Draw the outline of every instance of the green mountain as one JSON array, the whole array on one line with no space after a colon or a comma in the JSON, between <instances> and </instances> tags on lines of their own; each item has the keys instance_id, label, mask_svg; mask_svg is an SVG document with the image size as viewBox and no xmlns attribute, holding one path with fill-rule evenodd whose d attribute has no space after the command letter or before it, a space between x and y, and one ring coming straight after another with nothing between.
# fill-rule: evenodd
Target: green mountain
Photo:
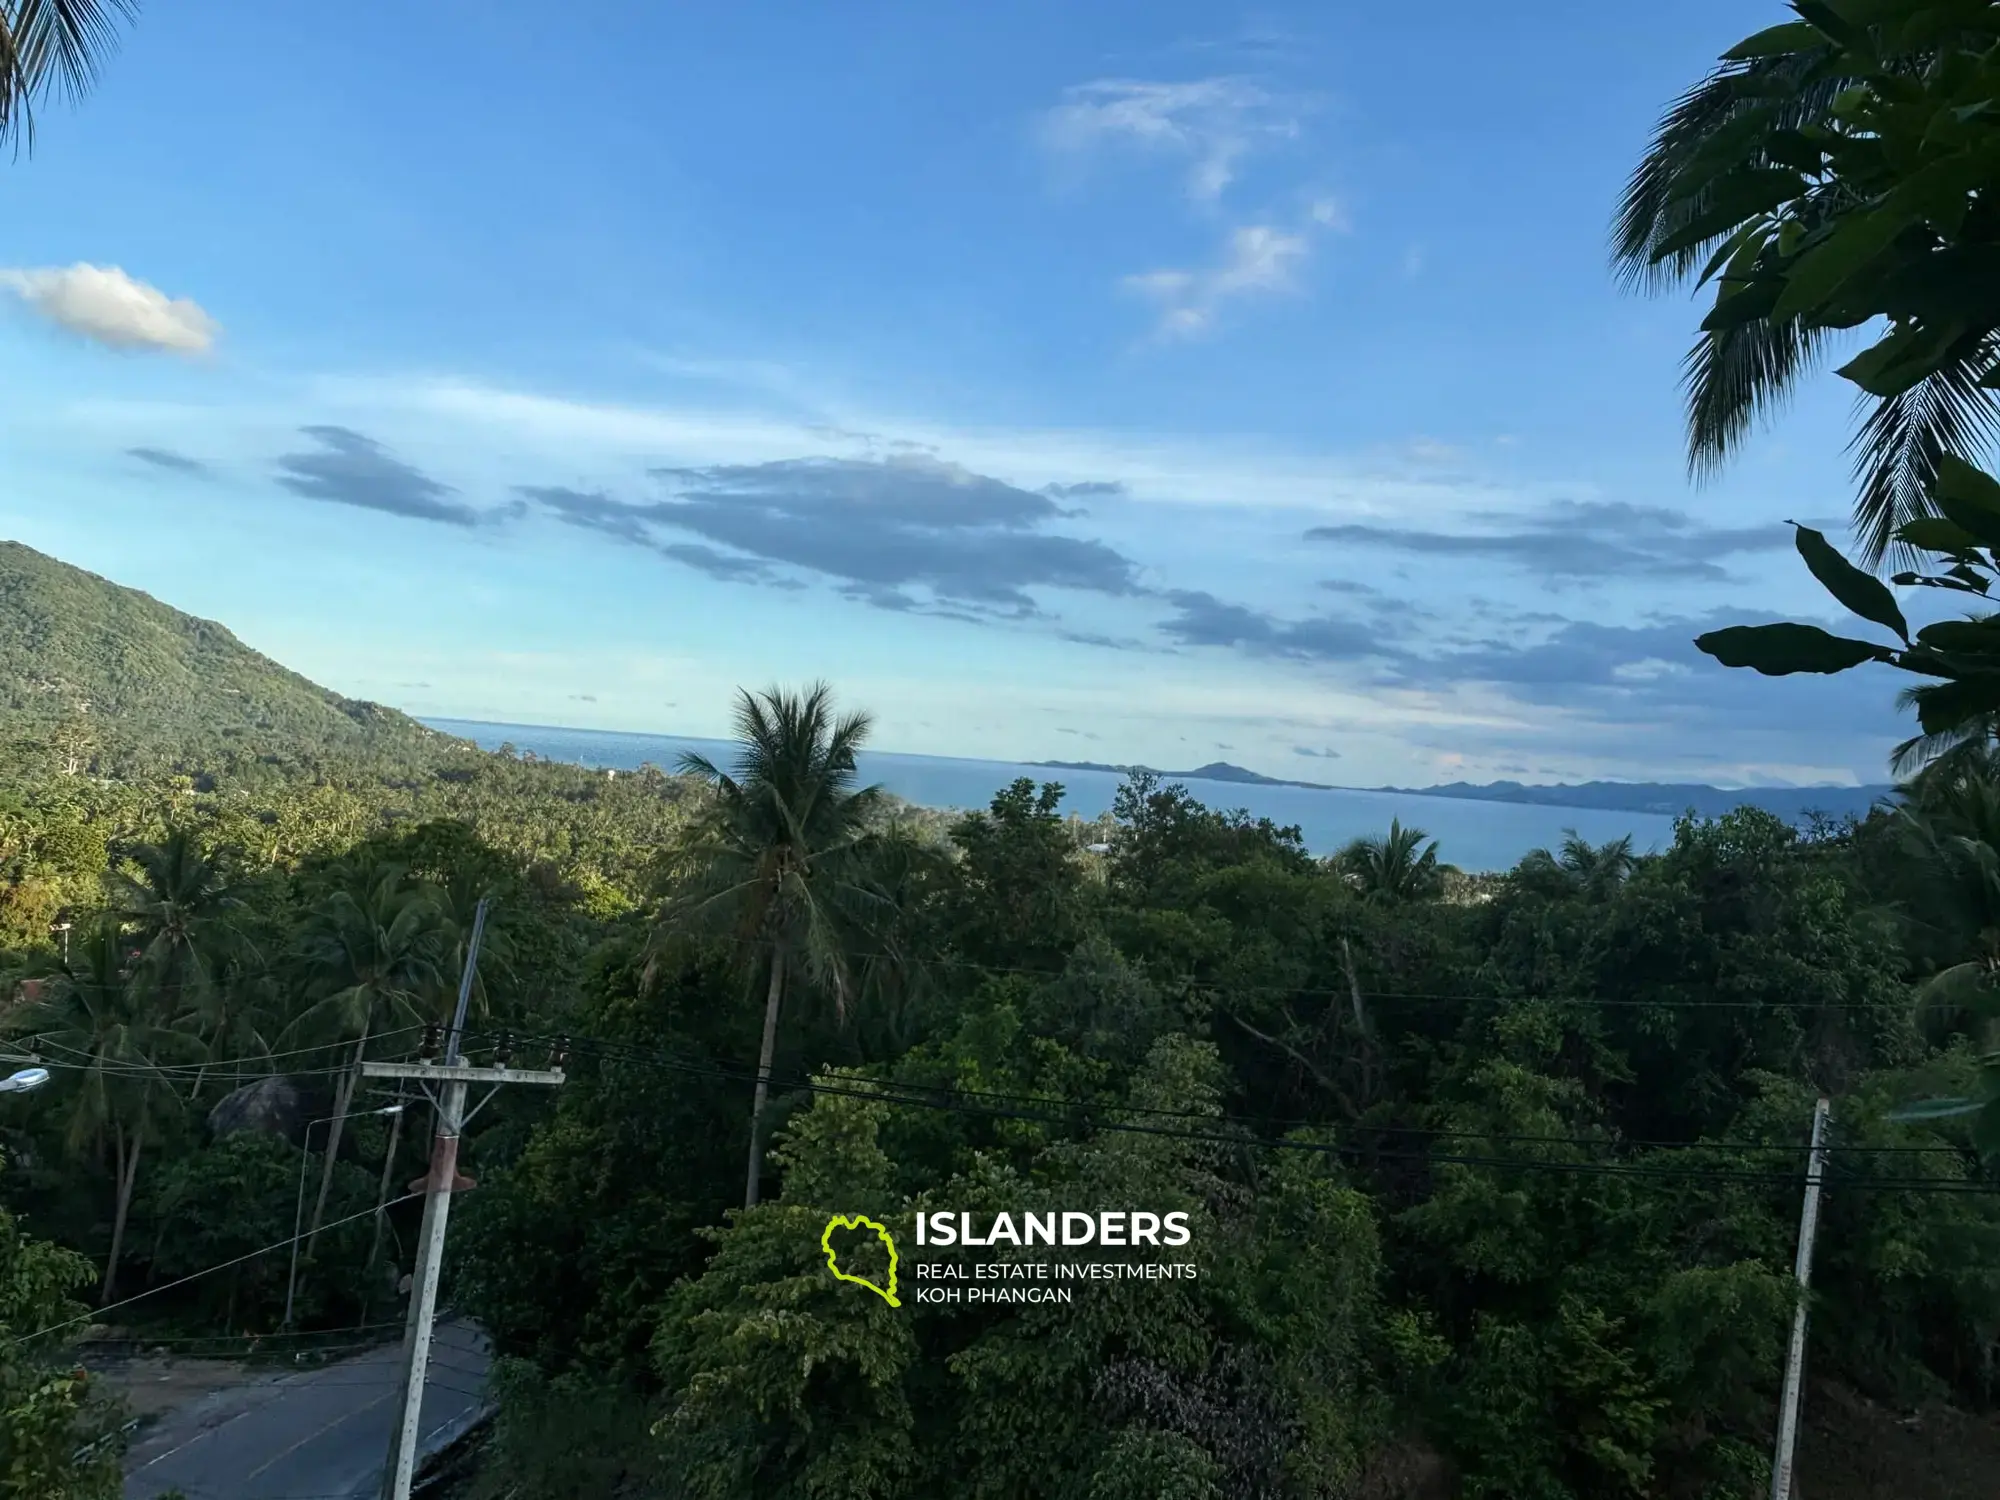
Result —
<instances>
[{"instance_id":1,"label":"green mountain","mask_svg":"<svg viewBox=\"0 0 2000 1500\"><path fill-rule=\"evenodd\" d=\"M167 759L191 768L218 760L262 759L315 760L330 756L424 760L457 743L395 710L332 693L246 646L225 628L13 542L0 542L0 714L12 735L56 736L118 761Z\"/></svg>"}]
</instances>

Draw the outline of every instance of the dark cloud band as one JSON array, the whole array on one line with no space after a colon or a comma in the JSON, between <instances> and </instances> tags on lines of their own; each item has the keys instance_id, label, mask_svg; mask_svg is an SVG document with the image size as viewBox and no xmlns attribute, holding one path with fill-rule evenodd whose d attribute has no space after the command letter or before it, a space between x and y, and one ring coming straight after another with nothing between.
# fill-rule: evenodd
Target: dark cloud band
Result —
<instances>
[{"instance_id":1,"label":"dark cloud band","mask_svg":"<svg viewBox=\"0 0 2000 1500\"><path fill-rule=\"evenodd\" d=\"M1024 616L1039 612L1031 589L1068 589L1123 596L1139 592L1134 563L1103 542L1048 531L1067 515L1050 495L1031 492L922 454L905 454L881 460L805 459L751 465L653 471L669 498L629 503L598 492L540 488L519 492L565 522L660 552L717 577L770 584L799 571L836 581L849 596L900 613L950 604L987 613Z\"/></svg>"},{"instance_id":2,"label":"dark cloud band","mask_svg":"<svg viewBox=\"0 0 2000 1500\"><path fill-rule=\"evenodd\" d=\"M471 527L489 518L484 512L451 498L455 490L392 456L376 441L346 427L323 425L300 429L316 446L313 450L283 455L277 460L279 485L302 497L411 518Z\"/></svg>"},{"instance_id":3,"label":"dark cloud band","mask_svg":"<svg viewBox=\"0 0 2000 1500\"><path fill-rule=\"evenodd\" d=\"M1531 518L1483 516L1484 525L1508 527L1500 530L1449 532L1355 524L1316 527L1305 532L1306 539L1422 555L1496 560L1546 578L1578 581L1613 576L1722 581L1731 577L1718 559L1733 555L1782 549L1791 545L1792 529L1780 523L1736 528L1706 528L1677 510L1618 502L1560 501Z\"/></svg>"}]
</instances>

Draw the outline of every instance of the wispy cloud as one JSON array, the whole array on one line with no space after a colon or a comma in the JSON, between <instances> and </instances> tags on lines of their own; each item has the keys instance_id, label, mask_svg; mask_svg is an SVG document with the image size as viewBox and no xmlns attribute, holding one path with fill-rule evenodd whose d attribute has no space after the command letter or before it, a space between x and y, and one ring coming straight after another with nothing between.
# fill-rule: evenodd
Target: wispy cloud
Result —
<instances>
[{"instance_id":1,"label":"wispy cloud","mask_svg":"<svg viewBox=\"0 0 2000 1500\"><path fill-rule=\"evenodd\" d=\"M1738 554L1781 550L1791 545L1792 531L1781 523L1725 528L1704 527L1682 511L1620 502L1557 501L1535 516L1479 517L1484 529L1442 531L1360 524L1313 527L1305 533L1307 539L1424 555L1494 559L1546 578L1588 580L1614 575L1724 582L1731 576L1717 559Z\"/></svg>"},{"instance_id":2,"label":"wispy cloud","mask_svg":"<svg viewBox=\"0 0 2000 1500\"><path fill-rule=\"evenodd\" d=\"M176 451L150 446L139 446L126 449L127 455L158 469L191 477L212 478L213 472L207 464Z\"/></svg>"},{"instance_id":3,"label":"wispy cloud","mask_svg":"<svg viewBox=\"0 0 2000 1500\"><path fill-rule=\"evenodd\" d=\"M1042 142L1061 160L1079 164L1114 149L1173 156L1186 163L1186 194L1203 209L1214 209L1237 181L1242 164L1257 150L1300 137L1305 103L1241 76L1219 76L1179 83L1122 79L1098 80L1069 89L1063 101L1040 119ZM1291 208L1244 218L1228 230L1211 265L1154 268L1119 278L1121 287L1158 307L1157 335L1169 340L1212 332L1223 305L1241 298L1291 291L1318 235L1348 230L1347 211L1336 196L1293 190Z\"/></svg>"},{"instance_id":4,"label":"wispy cloud","mask_svg":"<svg viewBox=\"0 0 2000 1500\"><path fill-rule=\"evenodd\" d=\"M1125 277L1125 288L1156 303L1160 309L1158 332L1164 338L1189 338L1211 331L1224 304L1246 297L1293 291L1296 272L1311 252L1307 235L1258 224L1236 228L1230 236L1222 260L1213 266L1196 269L1161 269Z\"/></svg>"},{"instance_id":5,"label":"wispy cloud","mask_svg":"<svg viewBox=\"0 0 2000 1500\"><path fill-rule=\"evenodd\" d=\"M301 429L316 446L312 450L283 455L278 461L278 483L292 493L308 498L417 519L471 527L487 517L480 511L450 498L454 489L389 454L380 443L348 428L322 425Z\"/></svg>"},{"instance_id":6,"label":"wispy cloud","mask_svg":"<svg viewBox=\"0 0 2000 1500\"><path fill-rule=\"evenodd\" d=\"M1187 161L1187 192L1197 203L1216 203L1235 179L1240 161L1261 145L1298 136L1300 104L1277 96L1252 81L1238 77L1213 77L1184 83L1105 78L1076 86L1039 121L1043 145L1060 156L1074 160L1115 148L1170 154Z\"/></svg>"},{"instance_id":7,"label":"wispy cloud","mask_svg":"<svg viewBox=\"0 0 2000 1500\"><path fill-rule=\"evenodd\" d=\"M1158 626L1165 638L1186 646L1230 648L1249 654L1299 660L1356 662L1395 654L1395 647L1385 643L1380 627L1351 619L1325 615L1299 620L1283 620L1247 607L1226 602L1205 591L1175 590L1166 594L1176 613Z\"/></svg>"},{"instance_id":8,"label":"wispy cloud","mask_svg":"<svg viewBox=\"0 0 2000 1500\"><path fill-rule=\"evenodd\" d=\"M0 288L11 292L41 317L72 333L112 349L197 355L209 352L220 327L194 300L172 298L149 284L134 279L120 268L77 263L66 268L0 269Z\"/></svg>"}]
</instances>

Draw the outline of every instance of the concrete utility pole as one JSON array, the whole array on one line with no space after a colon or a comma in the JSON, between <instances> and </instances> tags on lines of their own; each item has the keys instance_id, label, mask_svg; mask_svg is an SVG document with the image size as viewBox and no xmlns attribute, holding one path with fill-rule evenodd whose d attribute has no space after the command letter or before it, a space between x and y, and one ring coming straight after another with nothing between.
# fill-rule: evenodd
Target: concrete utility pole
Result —
<instances>
[{"instance_id":1,"label":"concrete utility pole","mask_svg":"<svg viewBox=\"0 0 2000 1500\"><path fill-rule=\"evenodd\" d=\"M559 1085L564 1081L560 1053L550 1070L509 1069L504 1056L496 1056L494 1067L468 1065L461 1057L462 1037L489 903L483 899L477 907L454 1016L441 1065L427 1058L417 1063L363 1063L364 1076L415 1081L437 1108L436 1125L428 1175L411 1188L424 1190L426 1196L405 1335L405 1362L401 1392L382 1493L386 1500L410 1500L422 1432L421 1415L451 1195L472 1184L456 1172L460 1134L470 1119L506 1083ZM494 1086L471 1111L466 1110L467 1087L474 1082ZM441 1095L432 1087L443 1084Z\"/></svg>"},{"instance_id":2,"label":"concrete utility pole","mask_svg":"<svg viewBox=\"0 0 2000 1500\"><path fill-rule=\"evenodd\" d=\"M1820 1190L1826 1159L1826 1132L1830 1111L1829 1100L1820 1098L1813 1119L1807 1180L1795 1266L1797 1301L1781 1395L1780 1416L1772 1476L1771 1500L1791 1500L1794 1456L1807 1330L1809 1281L1819 1213Z\"/></svg>"}]
</instances>

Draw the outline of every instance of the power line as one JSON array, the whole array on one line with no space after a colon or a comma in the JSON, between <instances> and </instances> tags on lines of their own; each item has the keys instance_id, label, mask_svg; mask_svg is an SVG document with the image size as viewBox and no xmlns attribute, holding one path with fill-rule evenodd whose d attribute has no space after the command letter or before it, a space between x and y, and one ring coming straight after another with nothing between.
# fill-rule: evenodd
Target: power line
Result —
<instances>
[{"instance_id":1,"label":"power line","mask_svg":"<svg viewBox=\"0 0 2000 1500\"><path fill-rule=\"evenodd\" d=\"M8 1348L58 1332L80 1323L94 1321L103 1314L158 1294L187 1284L269 1253L287 1248L307 1236L300 1234L254 1250L120 1300L91 1310L75 1318L0 1342L0 1348ZM372 1207L321 1226L321 1233L347 1223L374 1216L379 1211ZM422 1193L410 1193L383 1205L384 1209L421 1197Z\"/></svg>"},{"instance_id":2,"label":"power line","mask_svg":"<svg viewBox=\"0 0 2000 1500\"><path fill-rule=\"evenodd\" d=\"M231 1334L148 1336L141 1341L149 1345L165 1346L190 1343L238 1340L306 1339L339 1335L354 1335L380 1329L401 1328L402 1320L384 1320L377 1322L318 1330L279 1330L266 1334Z\"/></svg>"},{"instance_id":3,"label":"power line","mask_svg":"<svg viewBox=\"0 0 2000 1500\"><path fill-rule=\"evenodd\" d=\"M1610 1009L1669 1010L1840 1011L1870 1012L1894 1008L1875 1001L1831 1000L1790 1000L1775 998L1632 998L1595 995L1557 995L1385 990L1360 989L1363 999L1398 1003L1471 1005L1482 1004L1539 1004ZM1323 986L1278 982L1227 981L1182 977L1159 979L1145 973L1143 966L1134 964L1132 972L1163 988L1222 996L1281 995L1346 1001L1356 992L1353 983ZM918 969L952 969L1053 981L1064 977L1064 969L1004 964L938 954L909 965ZM234 972L246 978L290 977L292 970L278 963ZM906 956L878 950L856 950L849 954L850 959L902 964Z\"/></svg>"},{"instance_id":4,"label":"power line","mask_svg":"<svg viewBox=\"0 0 2000 1500\"><path fill-rule=\"evenodd\" d=\"M1434 1004L1544 1004L1617 1009L1809 1011L1881 1011L1894 1008L1872 1001L1753 999L1658 999L1372 990L1361 989L1363 999ZM1180 978L1156 981L1135 963L1132 972L1166 989L1199 991L1214 995L1276 994L1347 1001L1355 993L1353 985L1319 986ZM932 957L910 965L914 968L949 968L1054 981L1066 976L1062 968L999 965L964 958ZM903 956L879 951L859 951L848 955L855 959L902 963Z\"/></svg>"},{"instance_id":5,"label":"power line","mask_svg":"<svg viewBox=\"0 0 2000 1500\"><path fill-rule=\"evenodd\" d=\"M1288 1149L1335 1156L1358 1156L1428 1165L1454 1165L1502 1170L1541 1171L1572 1175L1711 1182L1725 1181L1794 1185L1803 1179L1799 1173L1721 1168L1712 1169L1660 1167L1645 1163L1567 1162L1548 1159L1418 1151L1371 1150L1353 1145L1206 1131L1175 1130L1090 1116L1121 1111L1114 1105L1066 1106L1085 1116L1089 1128L1237 1148ZM860 1088L815 1080L793 1080L792 1087L814 1093L986 1118L1004 1118L1069 1127L1078 1121L1016 1110L977 1107L899 1093L894 1085L859 1079ZM2000 1194L2000 1186L1931 1177L1848 1177L1838 1180L1841 1188L1984 1196ZM752 1081L747 1073L653 1056L632 1049L614 1060L642 1063L674 1071L737 1083ZM1239 1124L1222 1116L1189 1116L1213 1125ZM1570 1146L1600 1145L1587 1138L1561 1141ZM571 1044L588 1049L596 1045L591 1039L576 1039ZM1467 1132L1463 1138L1478 1140L1502 1138Z\"/></svg>"},{"instance_id":6,"label":"power line","mask_svg":"<svg viewBox=\"0 0 2000 1500\"><path fill-rule=\"evenodd\" d=\"M347 1071L352 1061L333 1062L324 1066L272 1069L268 1066L284 1058L320 1054L352 1047L352 1042L328 1042L277 1053L250 1054L203 1063L153 1063L142 1060L101 1061L88 1051L51 1038L48 1033L35 1033L10 1044L36 1054L46 1048L84 1060L73 1064L41 1059L44 1065L136 1077L154 1077L183 1082L201 1079L212 1081L257 1080L275 1076L296 1076ZM418 1023L371 1034L370 1040L388 1041L425 1029ZM229 1073L223 1070L253 1066L266 1071Z\"/></svg>"},{"instance_id":7,"label":"power line","mask_svg":"<svg viewBox=\"0 0 2000 1500\"><path fill-rule=\"evenodd\" d=\"M948 1107L925 1095L1061 1110L1089 1117L1105 1113L1132 1114L1247 1130L1339 1130L1363 1136L1417 1136L1432 1140L1460 1140L1634 1150L1735 1151L1806 1155L1810 1146L1724 1138L1704 1141L1670 1141L1502 1132L1409 1125L1333 1122L1302 1119L1259 1120L1223 1114L1142 1106L877 1079L859 1075L860 1081L883 1092L867 1096L931 1107ZM753 1082L756 1075L746 1066L683 1060L627 1044L574 1036L572 1045L613 1061L643 1062L733 1082ZM1962 1159L1968 1152L1956 1146L1855 1146L1840 1149L1874 1155L1948 1156ZM773 1081L789 1088L826 1090L811 1078L774 1076ZM563 1038L517 1037L516 1041L560 1043ZM979 1109L964 1109L968 1113L989 1113Z\"/></svg>"}]
</instances>

